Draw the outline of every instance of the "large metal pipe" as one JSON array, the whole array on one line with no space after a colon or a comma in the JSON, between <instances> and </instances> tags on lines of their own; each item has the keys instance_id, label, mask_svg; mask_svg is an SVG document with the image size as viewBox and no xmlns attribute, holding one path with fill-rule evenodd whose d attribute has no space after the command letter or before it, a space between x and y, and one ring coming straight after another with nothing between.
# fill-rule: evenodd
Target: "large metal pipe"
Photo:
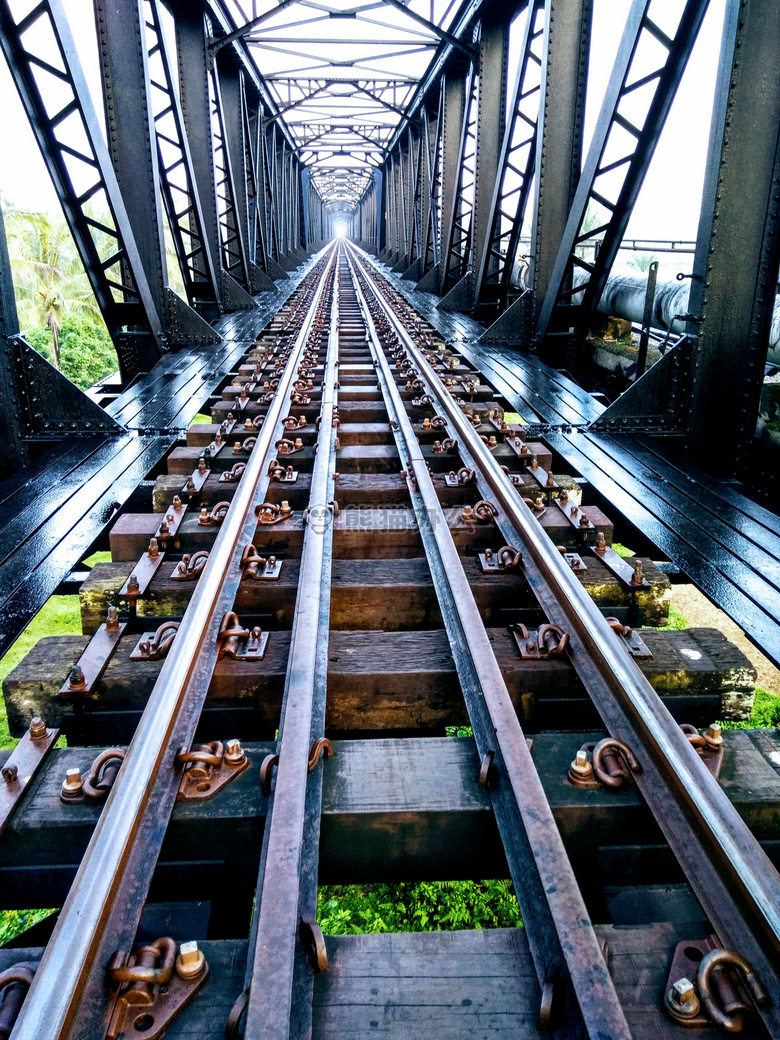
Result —
<instances>
[{"instance_id":1,"label":"large metal pipe","mask_svg":"<svg viewBox=\"0 0 780 1040\"><path fill-rule=\"evenodd\" d=\"M599 312L639 324L643 322L647 275L611 275L607 282L598 307ZM677 316L689 314L690 279L659 282L656 286L655 299L653 307L652 328L663 332L670 331L672 335L681 335L685 330L685 323ZM768 362L780 365L780 295L775 302L769 338ZM527 265L517 264L513 273L513 285L525 288ZM585 271L574 271L574 283L579 284L588 279Z\"/></svg>"}]
</instances>

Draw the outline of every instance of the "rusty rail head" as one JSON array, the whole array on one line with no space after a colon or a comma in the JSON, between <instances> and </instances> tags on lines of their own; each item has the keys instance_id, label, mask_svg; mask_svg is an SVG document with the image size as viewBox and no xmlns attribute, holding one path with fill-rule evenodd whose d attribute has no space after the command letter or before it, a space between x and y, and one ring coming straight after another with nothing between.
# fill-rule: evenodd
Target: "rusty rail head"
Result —
<instances>
[{"instance_id":1,"label":"rusty rail head","mask_svg":"<svg viewBox=\"0 0 780 1040\"><path fill-rule=\"evenodd\" d=\"M181 744L190 745L216 657L222 588L237 586L240 579L240 546L246 541L245 522L254 522L253 509L279 421L287 412L286 401L324 283L322 276L286 364L280 385L223 523L171 649L167 655L131 743L119 775L91 839L15 1027L14 1040L65 1040L80 1012L91 1022L89 1036L102 1036L100 1019L104 1012L105 970L113 950L130 947L142 909L144 896L139 897L138 873L143 866L150 882L156 854L149 865L149 847L140 848L139 835L153 815L149 808L154 791L155 814L171 815L178 791L180 777L173 762ZM132 882L136 896L131 905L123 905L123 893Z\"/></svg>"},{"instance_id":2,"label":"rusty rail head","mask_svg":"<svg viewBox=\"0 0 780 1040\"><path fill-rule=\"evenodd\" d=\"M402 323L397 321L382 294L371 285L387 319L433 393L425 394L431 406L447 417L452 432L477 465L482 480L523 543L524 556L544 578L548 605L555 604L572 638L574 667L587 660L587 675L580 673L611 735L643 749L647 760L636 782L651 807L666 838L681 863L703 907L724 943L741 951L760 971L772 998L772 1006L762 1014L769 1028L780 1031L780 876L647 680L617 641L599 609L569 569L551 541L467 419Z\"/></svg>"}]
</instances>

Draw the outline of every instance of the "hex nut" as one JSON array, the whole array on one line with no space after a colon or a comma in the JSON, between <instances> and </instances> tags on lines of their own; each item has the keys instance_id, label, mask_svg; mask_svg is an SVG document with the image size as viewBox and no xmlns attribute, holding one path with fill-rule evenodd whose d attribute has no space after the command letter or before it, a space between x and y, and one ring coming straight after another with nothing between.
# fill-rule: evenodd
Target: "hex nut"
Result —
<instances>
[{"instance_id":1,"label":"hex nut","mask_svg":"<svg viewBox=\"0 0 780 1040\"><path fill-rule=\"evenodd\" d=\"M667 994L667 1001L671 1011L678 1017L693 1017L697 1015L700 1009L700 1003L693 984L689 979L684 977L675 981Z\"/></svg>"},{"instance_id":2,"label":"hex nut","mask_svg":"<svg viewBox=\"0 0 780 1040\"><path fill-rule=\"evenodd\" d=\"M31 719L29 726L29 733L32 740L39 740L45 738L47 734L47 730L45 722L40 717L36 716Z\"/></svg>"},{"instance_id":3,"label":"hex nut","mask_svg":"<svg viewBox=\"0 0 780 1040\"><path fill-rule=\"evenodd\" d=\"M205 968L206 963L204 954L199 949L196 940L180 944L179 953L176 959L176 972L182 980L191 980L199 976Z\"/></svg>"},{"instance_id":4,"label":"hex nut","mask_svg":"<svg viewBox=\"0 0 780 1040\"><path fill-rule=\"evenodd\" d=\"M231 739L226 742L223 756L225 764L234 766L240 764L245 760L246 756L244 749L238 739Z\"/></svg>"}]
</instances>

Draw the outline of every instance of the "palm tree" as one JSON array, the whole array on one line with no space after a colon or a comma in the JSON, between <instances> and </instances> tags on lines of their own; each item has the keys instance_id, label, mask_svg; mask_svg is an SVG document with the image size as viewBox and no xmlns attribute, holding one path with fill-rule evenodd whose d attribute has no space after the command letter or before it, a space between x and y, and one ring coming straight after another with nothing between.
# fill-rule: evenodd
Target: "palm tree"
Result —
<instances>
[{"instance_id":1,"label":"palm tree","mask_svg":"<svg viewBox=\"0 0 780 1040\"><path fill-rule=\"evenodd\" d=\"M652 264L658 261L658 257L654 255L645 253L638 253L632 257L627 265L643 273L647 272Z\"/></svg>"},{"instance_id":2,"label":"palm tree","mask_svg":"<svg viewBox=\"0 0 780 1040\"><path fill-rule=\"evenodd\" d=\"M55 366L60 369L60 338L64 316L85 317L100 325L104 323L66 223L62 220L53 220L48 214L12 209L4 213L20 322L22 326L36 325L49 327L52 337L52 353Z\"/></svg>"}]
</instances>

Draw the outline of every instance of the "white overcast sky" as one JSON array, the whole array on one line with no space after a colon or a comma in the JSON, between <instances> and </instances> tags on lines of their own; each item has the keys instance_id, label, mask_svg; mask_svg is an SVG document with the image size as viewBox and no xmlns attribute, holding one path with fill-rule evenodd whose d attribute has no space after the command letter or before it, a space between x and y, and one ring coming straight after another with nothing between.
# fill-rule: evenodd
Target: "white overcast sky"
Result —
<instances>
[{"instance_id":1,"label":"white overcast sky","mask_svg":"<svg viewBox=\"0 0 780 1040\"><path fill-rule=\"evenodd\" d=\"M711 0L709 11L627 231L630 237L658 239L694 239L696 233L725 0ZM0 150L0 189L4 200L22 208L57 212L58 203L4 61L0 57L0 99L5 147ZM593 49L590 71L585 135L590 136L631 0L596 0ZM92 0L64 0L90 85L98 97L99 83ZM679 10L682 0L655 0L658 7Z\"/></svg>"}]
</instances>

